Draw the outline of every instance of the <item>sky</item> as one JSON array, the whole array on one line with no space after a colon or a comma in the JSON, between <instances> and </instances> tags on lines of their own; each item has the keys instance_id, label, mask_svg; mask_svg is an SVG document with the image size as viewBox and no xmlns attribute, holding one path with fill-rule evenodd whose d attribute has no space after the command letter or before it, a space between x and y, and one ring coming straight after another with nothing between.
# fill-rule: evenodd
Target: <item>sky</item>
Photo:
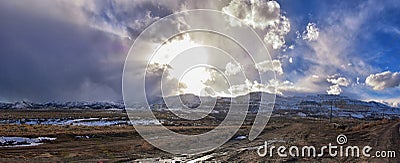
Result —
<instances>
[{"instance_id":1,"label":"sky","mask_svg":"<svg viewBox=\"0 0 400 163\"><path fill-rule=\"evenodd\" d=\"M400 2L395 0L358 0L346 1L334 0L328 1L312 0L302 1L280 0L276 1L254 0L213 0L191 1L111 0L103 1L91 0L83 1L59 0L21 1L3 0L0 4L0 101L10 102L24 100L41 102L56 101L122 101L122 79L125 61L132 45L142 32L153 23L171 14L194 9L205 9L216 10L235 17L242 23L254 30L268 49L268 54L255 54L255 58L271 56L271 58L254 63L246 57L239 58L245 53L235 44L220 36L210 33L184 33L166 42L151 61L146 61L147 57L132 54L134 66L124 72L136 74L148 63L146 73L146 92L149 97L160 95L160 83L166 84L162 91L169 95L184 93L227 96L244 94L250 91L258 91L273 92L283 96L314 94L327 94L344 95L363 100L374 100L400 107L400 18ZM182 32L193 26L207 24L218 28L223 22L200 16L192 18L182 18L170 23L170 27L163 32ZM276 73L276 78L261 82L252 71L267 74L271 72ZM195 67L185 72L178 71L195 63L211 64L215 67ZM160 40L148 37L146 46L154 47ZM131 78L130 84L134 85L143 82L139 75ZM181 57L176 57L178 52L189 53ZM231 60L228 56L237 56L240 60ZM222 49L229 54L219 53L218 48ZM195 48L206 45L210 48ZM255 39L244 36L243 39ZM243 76L242 71L250 76Z\"/></svg>"}]
</instances>

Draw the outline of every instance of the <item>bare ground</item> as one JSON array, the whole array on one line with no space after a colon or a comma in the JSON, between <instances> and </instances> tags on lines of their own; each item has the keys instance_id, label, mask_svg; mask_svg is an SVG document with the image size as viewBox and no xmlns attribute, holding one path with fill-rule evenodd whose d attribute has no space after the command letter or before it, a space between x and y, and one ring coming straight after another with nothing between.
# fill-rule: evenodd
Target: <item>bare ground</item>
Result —
<instances>
[{"instance_id":1,"label":"bare ground","mask_svg":"<svg viewBox=\"0 0 400 163\"><path fill-rule=\"evenodd\" d=\"M396 151L396 155L400 155L400 120L385 120L368 121L348 119L333 119L334 124L325 119L317 119L293 117L273 117L260 136L253 141L232 139L222 146L211 152L196 156L192 156L187 159L194 159L206 155L212 155L207 161L228 162L400 162L399 156L395 158L368 158L363 156L359 157L331 157L327 154L322 157L295 157L279 158L276 153L273 157L259 157L255 149L266 141L276 140L275 146L290 146L294 145L298 146L313 145L317 148L330 143L336 144L336 137L340 134L345 134L348 139L347 145L358 146L362 147L368 145L372 147L371 156L376 150ZM57 137L57 140L46 142L42 145L30 147L0 148L0 162L134 162L144 158L161 158L153 160L160 160L164 158L172 158L176 156L159 150L147 143L137 134L132 126L87 127L83 126L62 126L40 125L0 125L0 136L25 136L29 137L46 136ZM68 112L35 112L31 114L24 112L17 113L8 111L0 113L0 117L13 118L39 117L43 115L50 117L58 116L67 117L108 117L123 116L123 113L109 112L75 112L68 114ZM173 130L181 133L190 134L200 133L208 131L216 126L168 126ZM237 135L247 135L250 127L244 125ZM90 139L80 138L75 136L90 136Z\"/></svg>"}]
</instances>

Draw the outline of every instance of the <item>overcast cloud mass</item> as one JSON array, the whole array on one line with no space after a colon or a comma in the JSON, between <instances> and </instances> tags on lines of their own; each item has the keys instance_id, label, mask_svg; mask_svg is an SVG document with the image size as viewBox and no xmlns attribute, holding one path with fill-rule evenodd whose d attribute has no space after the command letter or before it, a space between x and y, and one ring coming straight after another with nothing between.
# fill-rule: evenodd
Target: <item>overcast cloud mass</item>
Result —
<instances>
[{"instance_id":1,"label":"overcast cloud mass","mask_svg":"<svg viewBox=\"0 0 400 163\"><path fill-rule=\"evenodd\" d=\"M397 105L400 101L400 31L400 2L394 0L382 1L375 0L359 1L321 1L317 0L305 1L228 0L182 1L116 0L98 1L94 0L80 1L54 0L27 1L3 0L0 4L0 101L7 102L25 100L41 102L56 101L122 101L121 81L125 58L133 42L144 29L152 23L170 14L191 9L210 9L217 10L236 17L255 30L269 50L272 60L256 63L248 61L241 50L232 43L212 35L191 33L177 37L177 41L187 47L194 47L200 44L218 45L231 54L243 58L241 63L230 61L222 56L206 55L197 59L215 65L234 82L228 85L222 75L210 69L198 70L200 74L189 79L199 79L199 84L204 88L203 95L236 95L254 91L274 92L286 96L321 93L344 95L365 100L375 100ZM148 77L151 82L146 85L148 96L158 95L162 72L169 77L162 79L164 83L178 84L178 91L175 87L167 88L169 94L192 93L199 90L184 79L180 81L175 71L177 65L167 63L168 57L173 57L173 53L167 49L177 49L174 40L166 43L165 57L158 57L150 64L151 72ZM255 77L240 77L242 70L249 71L258 71L262 73L275 72L277 77L263 84ZM170 31L182 31L188 28L187 21L218 24L210 18L198 18L191 20L179 20L171 23ZM137 57L137 67L145 66L145 58ZM134 70L127 70L133 74L141 73ZM148 46L154 46L150 40Z\"/></svg>"}]
</instances>

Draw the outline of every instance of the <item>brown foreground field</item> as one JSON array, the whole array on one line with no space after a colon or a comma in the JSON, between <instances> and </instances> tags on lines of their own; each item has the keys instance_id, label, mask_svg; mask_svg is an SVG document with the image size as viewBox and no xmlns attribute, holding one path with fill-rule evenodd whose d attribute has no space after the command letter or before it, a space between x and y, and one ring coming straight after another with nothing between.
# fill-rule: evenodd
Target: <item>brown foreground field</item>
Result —
<instances>
[{"instance_id":1,"label":"brown foreground field","mask_svg":"<svg viewBox=\"0 0 400 163\"><path fill-rule=\"evenodd\" d=\"M23 124L0 124L0 136L40 137L38 136L57 137L55 141L46 141L42 145L26 147L0 147L0 162L139 162L172 161L172 159L180 159L187 161L209 155L205 161L222 162L347 162L400 162L400 136L400 120L381 120L369 121L350 119L341 119L335 118L332 123L325 119L293 117L272 117L262 133L254 141L233 139L211 152L193 156L175 156L157 149L143 140L133 127L128 125L116 126L91 126ZM375 155L375 151L396 151L396 158L368 158L363 156L357 157L331 157L327 154L322 157L292 157L280 158L275 153L273 157L259 157L256 149L266 141L274 142L274 146L314 146L319 148L330 143L336 144L336 137L341 134L347 135L347 145L364 147L368 145L372 147L371 155ZM56 111L34 111L30 110L18 111L5 110L0 112L0 119L57 118L86 118L90 117L117 118L122 119L127 117L120 111L96 111L92 110ZM203 133L213 129L215 125L187 126L167 126L172 130L186 134L192 134ZM243 126L237 134L237 136L248 134L250 126Z\"/></svg>"}]
</instances>

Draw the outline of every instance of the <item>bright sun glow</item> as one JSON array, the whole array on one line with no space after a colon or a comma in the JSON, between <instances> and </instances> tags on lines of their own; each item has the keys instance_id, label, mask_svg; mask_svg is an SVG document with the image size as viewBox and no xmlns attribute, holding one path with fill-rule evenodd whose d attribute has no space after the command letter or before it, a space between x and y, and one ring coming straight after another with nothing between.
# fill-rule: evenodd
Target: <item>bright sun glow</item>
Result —
<instances>
[{"instance_id":1,"label":"bright sun glow","mask_svg":"<svg viewBox=\"0 0 400 163\"><path fill-rule=\"evenodd\" d=\"M211 78L211 74L206 70L208 68L202 67L196 67L186 72L182 77L180 82L185 83L187 86L187 88L182 91L185 93L189 93L198 95L202 95L202 90L207 86L203 84L203 82Z\"/></svg>"},{"instance_id":2,"label":"bright sun glow","mask_svg":"<svg viewBox=\"0 0 400 163\"><path fill-rule=\"evenodd\" d=\"M185 36L184 34L182 39L173 39L173 40L162 45L158 50L153 56L150 62L151 63L169 64L174 58L183 52L187 50L192 48L201 46L201 44L196 43L190 39L190 36L186 34Z\"/></svg>"},{"instance_id":3,"label":"bright sun glow","mask_svg":"<svg viewBox=\"0 0 400 163\"><path fill-rule=\"evenodd\" d=\"M202 90L206 87L203 82L211 78L211 74L206 67L193 67L194 66L199 64L203 64L207 63L208 57L207 50L202 48L198 48L189 52L188 51L192 49L197 47L201 47L202 45L194 42L188 35L183 35L183 39L175 39L165 44L159 48L152 58L150 63L154 63L167 64L171 66L170 74L172 78L180 79L180 82L184 84L187 88L181 88L181 92L185 93L189 93L193 94L200 95ZM188 69L188 67L192 67L192 68L193 69ZM175 60L179 60L178 62Z\"/></svg>"}]
</instances>

